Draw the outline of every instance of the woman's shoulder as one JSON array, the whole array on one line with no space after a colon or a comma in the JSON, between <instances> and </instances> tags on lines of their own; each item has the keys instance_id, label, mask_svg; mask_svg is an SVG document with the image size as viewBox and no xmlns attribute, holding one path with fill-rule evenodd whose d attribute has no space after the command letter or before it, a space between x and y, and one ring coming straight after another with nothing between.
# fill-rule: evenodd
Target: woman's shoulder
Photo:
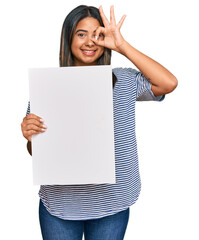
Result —
<instances>
[{"instance_id":1,"label":"woman's shoulder","mask_svg":"<svg viewBox=\"0 0 199 240\"><path fill-rule=\"evenodd\" d=\"M129 77L127 76L132 77L133 75L137 75L138 73L139 72L135 69L130 68L116 67L118 68L114 68L112 69L114 74L117 75L115 76L121 78L125 77Z\"/></svg>"}]
</instances>

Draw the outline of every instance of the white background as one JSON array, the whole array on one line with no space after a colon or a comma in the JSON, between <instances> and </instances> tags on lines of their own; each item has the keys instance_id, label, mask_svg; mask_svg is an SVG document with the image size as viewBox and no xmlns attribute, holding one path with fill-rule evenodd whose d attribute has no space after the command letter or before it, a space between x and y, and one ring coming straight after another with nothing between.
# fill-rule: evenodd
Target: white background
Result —
<instances>
[{"instance_id":1,"label":"white background","mask_svg":"<svg viewBox=\"0 0 199 240\"><path fill-rule=\"evenodd\" d=\"M109 15L109 6L114 3L117 21L124 14L128 14L122 28L122 34L134 47L157 61L166 67L178 78L179 84L176 90L167 96L163 103L149 102L137 102L137 135L142 185L142 190L139 200L130 210L130 217L125 239L129 240L133 239L140 240L151 239L156 240L199 239L198 225L199 221L199 206L198 185L199 181L198 166L199 155L198 150L198 124L199 120L198 107L198 70L199 38L197 34L199 21L197 1L170 0L164 1L157 0L117 1L83 1L17 0L8 0L0 5L0 82L0 101L1 107L0 142L1 146L0 157L0 170L1 196L0 200L1 224L0 239L41 239L38 215L38 187L33 186L32 179L32 165L31 158L26 150L26 140L22 137L20 124L25 114L29 98L28 87L28 68L37 67L59 67L59 48L61 28L66 15L75 7L80 4L93 5L97 7L102 4L107 15ZM114 53L112 61L112 67L135 67L124 56Z\"/></svg>"}]
</instances>

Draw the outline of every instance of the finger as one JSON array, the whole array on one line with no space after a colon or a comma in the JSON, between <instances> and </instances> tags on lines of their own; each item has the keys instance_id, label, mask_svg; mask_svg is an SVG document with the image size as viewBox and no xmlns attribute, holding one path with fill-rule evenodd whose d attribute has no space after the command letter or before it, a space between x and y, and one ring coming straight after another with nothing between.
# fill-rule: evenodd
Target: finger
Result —
<instances>
[{"instance_id":1,"label":"finger","mask_svg":"<svg viewBox=\"0 0 199 240\"><path fill-rule=\"evenodd\" d=\"M100 5L99 10L100 14L104 25L105 27L109 25L109 22L103 11L102 5L101 7Z\"/></svg>"},{"instance_id":2,"label":"finger","mask_svg":"<svg viewBox=\"0 0 199 240\"><path fill-rule=\"evenodd\" d=\"M30 120L26 120L24 124L24 126L26 126L32 124L36 125L37 127L46 128L48 127L43 123L35 119L28 119Z\"/></svg>"},{"instance_id":3,"label":"finger","mask_svg":"<svg viewBox=\"0 0 199 240\"><path fill-rule=\"evenodd\" d=\"M41 132L43 132L43 129L47 129L47 126L42 122L38 121L38 119L25 119L21 124L21 128L22 132L28 130L32 129L37 130Z\"/></svg>"},{"instance_id":4,"label":"finger","mask_svg":"<svg viewBox=\"0 0 199 240\"><path fill-rule=\"evenodd\" d=\"M93 40L95 44L102 46L104 46L104 38L105 32L106 32L104 27L98 27L96 30L95 34L95 38Z\"/></svg>"},{"instance_id":5,"label":"finger","mask_svg":"<svg viewBox=\"0 0 199 240\"><path fill-rule=\"evenodd\" d=\"M31 141L31 139L32 135L33 135L45 132L47 130L42 128L41 129L35 126L33 127L32 125L29 130L29 127L25 129L22 130L23 137L24 136L27 140Z\"/></svg>"},{"instance_id":6,"label":"finger","mask_svg":"<svg viewBox=\"0 0 199 240\"><path fill-rule=\"evenodd\" d=\"M118 28L120 29L126 17L126 15L123 15L121 19L117 25Z\"/></svg>"},{"instance_id":7,"label":"finger","mask_svg":"<svg viewBox=\"0 0 199 240\"><path fill-rule=\"evenodd\" d=\"M100 27L97 28L95 32L95 36L94 40L96 41L101 40L103 40L104 36L106 31L105 28L100 26Z\"/></svg>"},{"instance_id":8,"label":"finger","mask_svg":"<svg viewBox=\"0 0 199 240\"><path fill-rule=\"evenodd\" d=\"M36 119L41 122L44 122L44 120L40 117L32 113L28 114L24 119L28 119L26 120L31 119Z\"/></svg>"},{"instance_id":9,"label":"finger","mask_svg":"<svg viewBox=\"0 0 199 240\"><path fill-rule=\"evenodd\" d=\"M110 8L110 23L114 25L116 25L116 22L114 12L114 8L113 4Z\"/></svg>"},{"instance_id":10,"label":"finger","mask_svg":"<svg viewBox=\"0 0 199 240\"><path fill-rule=\"evenodd\" d=\"M27 125L24 129L24 131L28 131L33 130L38 132L42 132L46 131L47 127L47 126L44 125L40 126L39 127L33 124L31 124Z\"/></svg>"}]
</instances>

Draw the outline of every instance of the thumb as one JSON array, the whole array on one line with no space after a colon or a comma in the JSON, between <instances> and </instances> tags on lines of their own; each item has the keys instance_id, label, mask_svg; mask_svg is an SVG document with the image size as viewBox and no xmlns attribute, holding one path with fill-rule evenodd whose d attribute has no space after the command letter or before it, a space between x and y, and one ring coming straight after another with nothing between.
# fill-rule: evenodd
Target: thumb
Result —
<instances>
[{"instance_id":1,"label":"thumb","mask_svg":"<svg viewBox=\"0 0 199 240\"><path fill-rule=\"evenodd\" d=\"M102 46L104 46L104 44L105 32L106 32L104 27L98 27L96 30L94 39L92 40L96 43L95 44Z\"/></svg>"}]
</instances>

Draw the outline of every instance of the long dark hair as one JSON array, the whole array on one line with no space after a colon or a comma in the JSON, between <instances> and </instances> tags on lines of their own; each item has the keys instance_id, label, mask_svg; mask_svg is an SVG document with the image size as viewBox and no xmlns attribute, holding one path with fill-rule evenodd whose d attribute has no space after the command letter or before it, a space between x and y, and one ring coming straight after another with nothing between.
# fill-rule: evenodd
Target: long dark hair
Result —
<instances>
[{"instance_id":1,"label":"long dark hair","mask_svg":"<svg viewBox=\"0 0 199 240\"><path fill-rule=\"evenodd\" d=\"M87 17L92 17L96 19L97 19L100 24L100 25L104 27L104 25L100 15L99 10L98 8L92 6L80 5L71 11L66 17L63 24L62 28L61 37L60 50L59 59L60 67L69 66L74 66L74 62L73 55L71 49L71 45L74 33L74 32L79 21ZM104 52L97 62L97 65L110 65L111 63L111 50L107 48L104 48ZM113 88L117 80L115 75L113 73Z\"/></svg>"}]
</instances>

